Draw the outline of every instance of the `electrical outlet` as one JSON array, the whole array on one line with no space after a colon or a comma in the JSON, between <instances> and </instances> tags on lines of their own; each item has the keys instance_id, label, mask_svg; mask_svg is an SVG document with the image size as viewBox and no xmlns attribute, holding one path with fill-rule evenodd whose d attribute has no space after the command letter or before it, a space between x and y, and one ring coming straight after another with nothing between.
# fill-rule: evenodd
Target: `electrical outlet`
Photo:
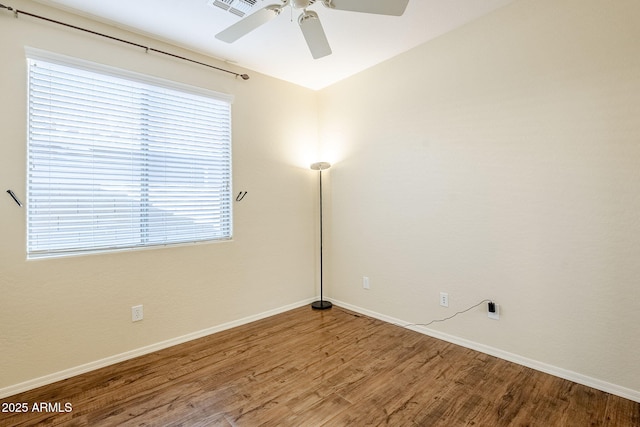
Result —
<instances>
[{"instance_id":1,"label":"electrical outlet","mask_svg":"<svg viewBox=\"0 0 640 427\"><path fill-rule=\"evenodd\" d=\"M132 322L140 321L143 320L143 305L136 305L138 306L134 306L131 308L132 316Z\"/></svg>"},{"instance_id":2,"label":"electrical outlet","mask_svg":"<svg viewBox=\"0 0 640 427\"><path fill-rule=\"evenodd\" d=\"M499 320L500 317L499 312L499 306L497 303L493 303L493 312L490 311L490 308L488 304L488 317L491 319L495 320Z\"/></svg>"},{"instance_id":3,"label":"electrical outlet","mask_svg":"<svg viewBox=\"0 0 640 427\"><path fill-rule=\"evenodd\" d=\"M369 277L365 276L363 276L362 280L363 288L368 290L370 287Z\"/></svg>"},{"instance_id":4,"label":"electrical outlet","mask_svg":"<svg viewBox=\"0 0 640 427\"><path fill-rule=\"evenodd\" d=\"M442 292L440 292L440 305L444 307L448 307L449 305L448 293Z\"/></svg>"}]
</instances>

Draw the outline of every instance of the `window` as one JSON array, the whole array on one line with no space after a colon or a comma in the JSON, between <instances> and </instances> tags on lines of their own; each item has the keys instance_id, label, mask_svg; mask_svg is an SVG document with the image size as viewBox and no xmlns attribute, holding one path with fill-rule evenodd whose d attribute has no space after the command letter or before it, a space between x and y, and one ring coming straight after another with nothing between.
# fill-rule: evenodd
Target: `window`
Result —
<instances>
[{"instance_id":1,"label":"window","mask_svg":"<svg viewBox=\"0 0 640 427\"><path fill-rule=\"evenodd\" d=\"M28 161L27 250L29 258L193 242L230 239L232 231L231 195L231 97L191 87L92 64L28 50Z\"/></svg>"}]
</instances>

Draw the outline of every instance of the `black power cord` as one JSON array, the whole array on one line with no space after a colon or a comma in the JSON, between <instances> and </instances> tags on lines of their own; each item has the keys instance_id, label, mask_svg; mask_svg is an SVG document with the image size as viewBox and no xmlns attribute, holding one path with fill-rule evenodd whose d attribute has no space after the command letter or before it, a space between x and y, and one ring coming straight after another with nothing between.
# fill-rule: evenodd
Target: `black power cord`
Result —
<instances>
[{"instance_id":1,"label":"black power cord","mask_svg":"<svg viewBox=\"0 0 640 427\"><path fill-rule=\"evenodd\" d=\"M433 320L427 323L412 323L401 325L403 324L395 324L406 328L412 326L421 326L425 327L438 322L443 322L453 318L460 314L467 312L477 307L486 302L494 306L494 313L495 311L495 304L492 300L484 299L478 303L464 310L456 312L456 313L446 318Z\"/></svg>"}]
</instances>

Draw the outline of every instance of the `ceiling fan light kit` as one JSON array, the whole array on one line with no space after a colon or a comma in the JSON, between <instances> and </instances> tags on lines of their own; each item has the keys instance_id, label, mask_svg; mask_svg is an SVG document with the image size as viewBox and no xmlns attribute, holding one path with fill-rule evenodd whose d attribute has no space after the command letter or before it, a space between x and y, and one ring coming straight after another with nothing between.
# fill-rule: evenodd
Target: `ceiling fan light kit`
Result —
<instances>
[{"instance_id":1,"label":"ceiling fan light kit","mask_svg":"<svg viewBox=\"0 0 640 427\"><path fill-rule=\"evenodd\" d=\"M291 0L291 6L297 9L304 9L310 6L311 2L308 0Z\"/></svg>"},{"instance_id":2,"label":"ceiling fan light kit","mask_svg":"<svg viewBox=\"0 0 640 427\"><path fill-rule=\"evenodd\" d=\"M314 60L330 55L332 51L317 13L306 9L317 3L321 3L329 9L394 16L401 16L406 9L409 0L282 0L282 3L269 5L247 16L214 36L220 40L228 43L232 43L278 16L285 7L289 6L293 9L297 9L302 11L298 19L298 24Z\"/></svg>"}]
</instances>

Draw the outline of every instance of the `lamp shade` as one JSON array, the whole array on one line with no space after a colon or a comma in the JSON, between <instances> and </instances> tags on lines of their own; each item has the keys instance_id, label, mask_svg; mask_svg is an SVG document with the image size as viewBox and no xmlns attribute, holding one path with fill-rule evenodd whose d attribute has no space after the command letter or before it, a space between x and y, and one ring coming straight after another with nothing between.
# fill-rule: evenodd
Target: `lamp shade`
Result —
<instances>
[{"instance_id":1,"label":"lamp shade","mask_svg":"<svg viewBox=\"0 0 640 427\"><path fill-rule=\"evenodd\" d=\"M310 168L313 170L322 170L329 169L331 166L331 164L327 162L317 162L312 164L311 163Z\"/></svg>"}]
</instances>

